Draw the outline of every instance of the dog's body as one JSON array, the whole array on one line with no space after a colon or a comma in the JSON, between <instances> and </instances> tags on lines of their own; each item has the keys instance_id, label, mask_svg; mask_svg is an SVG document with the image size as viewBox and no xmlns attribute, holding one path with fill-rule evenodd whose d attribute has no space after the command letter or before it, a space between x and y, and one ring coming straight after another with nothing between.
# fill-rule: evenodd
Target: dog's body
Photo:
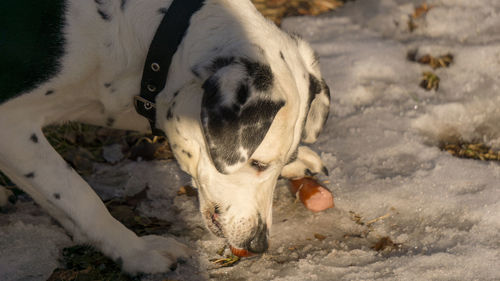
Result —
<instances>
[{"instance_id":1,"label":"dog's body","mask_svg":"<svg viewBox=\"0 0 500 281\"><path fill-rule=\"evenodd\" d=\"M202 8L192 16L189 28L172 61L166 86L156 99L157 127L165 132L181 168L192 176L194 184L199 188L200 208L209 229L217 235L225 237L232 246L258 253L267 250L268 229L271 225L272 194L278 177L301 177L310 172L317 173L324 169L319 157L307 147L298 147L300 141L310 143L315 141L328 115L329 103L328 87L322 79L316 57L306 43L281 31L257 12L249 0L206 0ZM99 198L88 185L54 150L43 136L41 128L47 124L74 121L116 128L146 132L150 130L148 121L136 113L132 100L139 92L141 76L150 42L171 0L102 0L88 1L68 0L65 4L64 42L59 71L43 83L0 104L0 170L5 173L62 224L77 239L90 242L110 257L123 263L124 270L131 272L166 272L177 257L186 255L186 248L171 238L154 236L138 237L111 216Z\"/></svg>"}]
</instances>

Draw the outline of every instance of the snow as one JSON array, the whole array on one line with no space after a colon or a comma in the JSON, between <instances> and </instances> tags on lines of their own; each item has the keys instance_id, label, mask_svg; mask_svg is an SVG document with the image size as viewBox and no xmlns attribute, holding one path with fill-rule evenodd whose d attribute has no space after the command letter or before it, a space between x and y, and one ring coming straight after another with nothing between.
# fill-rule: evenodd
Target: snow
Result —
<instances>
[{"instance_id":1,"label":"snow","mask_svg":"<svg viewBox=\"0 0 500 281\"><path fill-rule=\"evenodd\" d=\"M340 11L318 17L291 18L284 21L283 28L303 35L319 53L323 75L332 90L331 115L319 141L311 147L320 153L331 175L320 177L335 195L335 208L319 213L311 213L291 197L284 182L279 182L275 193L273 225L269 252L261 257L247 258L230 268L217 268L209 261L224 243L204 230L195 197L177 196L178 187L189 183L189 178L181 172L173 161L139 162L124 161L113 166L100 165L97 173L88 179L102 196L133 194L148 185L148 200L139 206L143 214L156 216L173 222L172 233L200 254L168 275L145 276L143 280L161 280L165 278L180 280L421 280L500 280L500 167L498 163L455 158L437 148L439 141L462 139L468 141L479 140L500 149L500 99L498 94L500 83L500 2L492 0L443 0L427 1L433 7L427 14L415 21L417 28L409 33L407 20L418 4L409 0L359 0L347 3ZM0 275L8 276L4 280L44 280L57 264L58 250L70 243L69 238L31 203L25 202L13 212L0 215ZM442 79L438 91L426 91L419 87L422 72L433 69L405 59L412 50L419 56L427 53L436 56L452 53L455 61L449 67L432 70ZM386 236L394 243L384 250L377 251L372 248Z\"/></svg>"}]
</instances>

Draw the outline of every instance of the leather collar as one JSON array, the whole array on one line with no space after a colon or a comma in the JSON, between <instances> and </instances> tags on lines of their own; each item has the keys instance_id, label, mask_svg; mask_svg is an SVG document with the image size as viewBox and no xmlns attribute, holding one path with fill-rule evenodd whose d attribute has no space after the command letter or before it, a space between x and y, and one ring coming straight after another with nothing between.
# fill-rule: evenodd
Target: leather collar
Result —
<instances>
[{"instance_id":1,"label":"leather collar","mask_svg":"<svg viewBox=\"0 0 500 281\"><path fill-rule=\"evenodd\" d=\"M202 8L205 0L173 0L157 29L149 48L143 71L140 94L134 97L134 102L137 113L143 116L149 120L153 135L166 136L162 130L156 128L156 96L164 89L172 59L178 48L189 26L192 15Z\"/></svg>"}]
</instances>

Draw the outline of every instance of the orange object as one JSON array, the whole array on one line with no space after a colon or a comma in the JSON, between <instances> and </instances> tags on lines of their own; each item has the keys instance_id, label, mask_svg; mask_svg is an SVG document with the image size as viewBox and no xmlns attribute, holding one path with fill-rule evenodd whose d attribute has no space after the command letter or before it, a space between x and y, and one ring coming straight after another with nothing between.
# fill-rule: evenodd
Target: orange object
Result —
<instances>
[{"instance_id":1,"label":"orange object","mask_svg":"<svg viewBox=\"0 0 500 281\"><path fill-rule=\"evenodd\" d=\"M230 249L233 254L239 257L247 257L252 255L252 253L244 249L236 248L232 246L230 246Z\"/></svg>"},{"instance_id":2,"label":"orange object","mask_svg":"<svg viewBox=\"0 0 500 281\"><path fill-rule=\"evenodd\" d=\"M333 196L331 192L325 187L320 185L317 181L311 178L305 178L290 180L290 189L291 193L297 197L304 204L306 208L314 212L319 212L334 207Z\"/></svg>"}]
</instances>

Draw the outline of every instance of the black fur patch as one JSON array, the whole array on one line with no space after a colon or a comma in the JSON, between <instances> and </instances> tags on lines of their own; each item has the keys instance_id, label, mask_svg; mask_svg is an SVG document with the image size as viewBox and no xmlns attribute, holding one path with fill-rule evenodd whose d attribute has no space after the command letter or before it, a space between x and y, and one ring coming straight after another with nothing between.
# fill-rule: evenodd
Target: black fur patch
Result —
<instances>
[{"instance_id":1,"label":"black fur patch","mask_svg":"<svg viewBox=\"0 0 500 281\"><path fill-rule=\"evenodd\" d=\"M204 93L202 101L201 119L209 150L212 160L218 171L225 173L227 166L232 166L247 161L250 156L261 143L273 121L276 114L285 103L281 101L274 101L270 100L268 91L271 89L274 79L270 66L258 62L254 62L244 58L220 57L215 59L207 69L207 71L217 72L220 68L235 64L235 71L241 70L245 71L239 82L226 87L234 87L221 89L221 84L218 75L213 75L204 82L202 86ZM231 100L221 95L233 95ZM242 149L246 151L244 156L241 151Z\"/></svg>"},{"instance_id":2,"label":"black fur patch","mask_svg":"<svg viewBox=\"0 0 500 281\"><path fill-rule=\"evenodd\" d=\"M310 85L309 88L309 101L307 110L308 112L307 118L304 121L304 128L302 132L302 139L306 139L309 135L316 139L324 126L327 120L329 115L329 111L328 104L324 104L321 102L314 103L314 99L316 99L318 95L325 95L330 101L330 91L328 86L322 78L321 82L315 77L311 74L309 74ZM308 123L315 124L321 123L320 126L314 126L316 129L313 131L307 128L306 129Z\"/></svg>"},{"instance_id":3,"label":"black fur patch","mask_svg":"<svg viewBox=\"0 0 500 281\"><path fill-rule=\"evenodd\" d=\"M26 179L27 178L34 178L35 177L35 173L33 172L29 172L31 173L25 174Z\"/></svg>"},{"instance_id":4,"label":"black fur patch","mask_svg":"<svg viewBox=\"0 0 500 281\"><path fill-rule=\"evenodd\" d=\"M329 100L331 100L331 96L329 87L324 79L322 79L321 82L321 84L326 96L327 96Z\"/></svg>"},{"instance_id":5,"label":"black fur patch","mask_svg":"<svg viewBox=\"0 0 500 281\"><path fill-rule=\"evenodd\" d=\"M38 143L38 138L36 134L34 133L30 136L30 140L35 143Z\"/></svg>"},{"instance_id":6,"label":"black fur patch","mask_svg":"<svg viewBox=\"0 0 500 281\"><path fill-rule=\"evenodd\" d=\"M247 84L243 83L241 83L237 91L237 103L238 101L239 105L243 105L248 100L250 93Z\"/></svg>"},{"instance_id":7,"label":"black fur patch","mask_svg":"<svg viewBox=\"0 0 500 281\"><path fill-rule=\"evenodd\" d=\"M54 90L48 90L45 94L46 96L50 95L54 93Z\"/></svg>"},{"instance_id":8,"label":"black fur patch","mask_svg":"<svg viewBox=\"0 0 500 281\"><path fill-rule=\"evenodd\" d=\"M212 73L215 72L221 68L232 64L235 62L235 58L233 57L217 57L213 62L208 70L212 72Z\"/></svg>"},{"instance_id":9,"label":"black fur patch","mask_svg":"<svg viewBox=\"0 0 500 281\"><path fill-rule=\"evenodd\" d=\"M54 193L53 196L55 199L59 200L61 197L59 193Z\"/></svg>"},{"instance_id":10,"label":"black fur patch","mask_svg":"<svg viewBox=\"0 0 500 281\"><path fill-rule=\"evenodd\" d=\"M112 83L110 82L106 82L108 83L104 83L104 87L107 88L111 87L112 85Z\"/></svg>"},{"instance_id":11,"label":"black fur patch","mask_svg":"<svg viewBox=\"0 0 500 281\"><path fill-rule=\"evenodd\" d=\"M310 105L311 101L312 102L316 95L320 93L322 89L322 86L320 82L314 75L310 74L309 75L309 97L308 104Z\"/></svg>"},{"instance_id":12,"label":"black fur patch","mask_svg":"<svg viewBox=\"0 0 500 281\"><path fill-rule=\"evenodd\" d=\"M242 146L252 152L257 148L264 138L268 130L271 125L275 115L276 115L280 108L284 106L285 102L282 101L278 102L267 100L260 100L255 103L246 107L241 114L239 122L242 127L242 131L241 142Z\"/></svg>"},{"instance_id":13,"label":"black fur patch","mask_svg":"<svg viewBox=\"0 0 500 281\"><path fill-rule=\"evenodd\" d=\"M268 100L259 100L250 105L246 105L237 111L224 106L217 108L207 109L205 106L202 110L202 119L209 148L214 164L219 171L225 172L225 166L230 166L240 162L245 162L263 140L277 112L284 104L284 102L276 102ZM240 146L247 150L247 155L241 155L240 150Z\"/></svg>"},{"instance_id":14,"label":"black fur patch","mask_svg":"<svg viewBox=\"0 0 500 281\"><path fill-rule=\"evenodd\" d=\"M280 52L280 56L283 61L286 61L283 53L282 52L281 50Z\"/></svg>"},{"instance_id":15,"label":"black fur patch","mask_svg":"<svg viewBox=\"0 0 500 281\"><path fill-rule=\"evenodd\" d=\"M272 71L269 65L262 64L257 62L253 62L246 59L241 59L246 68L247 72L249 76L252 80L252 84L256 90L264 92L269 90L273 84L274 78Z\"/></svg>"},{"instance_id":16,"label":"black fur patch","mask_svg":"<svg viewBox=\"0 0 500 281\"><path fill-rule=\"evenodd\" d=\"M202 87L204 91L203 102L203 106L207 107L208 108L213 108L217 105L218 105L220 101L218 80L212 77L212 78L208 79L205 82L202 86Z\"/></svg>"},{"instance_id":17,"label":"black fur patch","mask_svg":"<svg viewBox=\"0 0 500 281\"><path fill-rule=\"evenodd\" d=\"M65 1L61 0L17 0L15 1L0 1L0 73L0 103L17 95L31 90L54 76L60 69L59 59L64 52L63 48L64 40L62 29L64 25L64 15Z\"/></svg>"}]
</instances>

